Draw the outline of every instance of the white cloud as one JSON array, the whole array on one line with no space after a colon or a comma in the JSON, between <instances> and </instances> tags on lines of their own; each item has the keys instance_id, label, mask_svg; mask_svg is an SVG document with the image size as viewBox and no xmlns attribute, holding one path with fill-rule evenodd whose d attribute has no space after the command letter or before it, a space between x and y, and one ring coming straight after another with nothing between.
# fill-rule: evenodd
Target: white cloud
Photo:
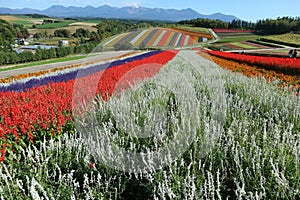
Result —
<instances>
[{"instance_id":1,"label":"white cloud","mask_svg":"<svg viewBox=\"0 0 300 200\"><path fill-rule=\"evenodd\" d=\"M122 3L124 7L125 6L131 6L137 8L139 8L140 2L134 1L130 1L132 2L126 2Z\"/></svg>"}]
</instances>

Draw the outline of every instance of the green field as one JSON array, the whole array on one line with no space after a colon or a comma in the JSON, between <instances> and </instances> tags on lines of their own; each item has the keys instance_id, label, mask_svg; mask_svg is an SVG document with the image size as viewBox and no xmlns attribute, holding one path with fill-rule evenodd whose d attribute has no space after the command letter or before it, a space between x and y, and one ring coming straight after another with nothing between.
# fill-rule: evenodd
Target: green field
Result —
<instances>
[{"instance_id":1,"label":"green field","mask_svg":"<svg viewBox=\"0 0 300 200\"><path fill-rule=\"evenodd\" d=\"M238 32L236 33L217 33L218 36L223 39L223 38L226 39L237 38L252 37L256 36L256 34L251 32Z\"/></svg>"},{"instance_id":2,"label":"green field","mask_svg":"<svg viewBox=\"0 0 300 200\"><path fill-rule=\"evenodd\" d=\"M239 36L235 37L223 38L221 36L221 40L216 43L228 43L237 42L241 42L249 40L255 40L259 38L261 38L261 36L257 35L250 35L246 36Z\"/></svg>"},{"instance_id":3,"label":"green field","mask_svg":"<svg viewBox=\"0 0 300 200\"><path fill-rule=\"evenodd\" d=\"M276 35L268 36L264 37L265 39L272 40L276 42L276 41L284 43L300 45L300 34L283 34L281 35Z\"/></svg>"},{"instance_id":4,"label":"green field","mask_svg":"<svg viewBox=\"0 0 300 200\"><path fill-rule=\"evenodd\" d=\"M80 21L78 22L89 23L93 24L96 23L97 24L102 20L98 19L89 19L91 20L86 20Z\"/></svg>"},{"instance_id":5,"label":"green field","mask_svg":"<svg viewBox=\"0 0 300 200\"><path fill-rule=\"evenodd\" d=\"M75 23L73 22L77 22L74 20L67 20L69 21L65 21L58 23L48 23L42 24L37 26L36 28L41 29L49 29L62 28L69 25L70 24Z\"/></svg>"},{"instance_id":6,"label":"green field","mask_svg":"<svg viewBox=\"0 0 300 200\"><path fill-rule=\"evenodd\" d=\"M208 29L206 28L199 27L195 27L181 26L183 27L179 27L177 28L182 28L187 30L203 33L204 32L205 33L209 33Z\"/></svg>"},{"instance_id":7,"label":"green field","mask_svg":"<svg viewBox=\"0 0 300 200\"><path fill-rule=\"evenodd\" d=\"M28 27L33 25L34 23L31 21L21 20L17 20L12 23L21 24Z\"/></svg>"},{"instance_id":8,"label":"green field","mask_svg":"<svg viewBox=\"0 0 300 200\"><path fill-rule=\"evenodd\" d=\"M249 45L243 44L240 42L245 42L251 40L256 40L262 37L258 35L248 35L247 37L243 36L236 37L220 38L222 39L213 44L207 46L207 47L215 50L219 50L222 49L226 51L227 50L234 50L234 49L229 47L228 44L231 45L233 45L241 48L248 49L253 49L256 47Z\"/></svg>"},{"instance_id":9,"label":"green field","mask_svg":"<svg viewBox=\"0 0 300 200\"><path fill-rule=\"evenodd\" d=\"M19 24L23 25L27 27L30 27L35 24L39 24L43 22L44 18L33 18L29 16L23 15L0 15L0 18L9 22L10 23Z\"/></svg>"},{"instance_id":10,"label":"green field","mask_svg":"<svg viewBox=\"0 0 300 200\"><path fill-rule=\"evenodd\" d=\"M246 49L256 49L259 48L251 45L250 45L238 42L234 42L230 44Z\"/></svg>"},{"instance_id":11,"label":"green field","mask_svg":"<svg viewBox=\"0 0 300 200\"><path fill-rule=\"evenodd\" d=\"M70 44L72 43L76 43L80 40L76 38L68 39L70 38L56 37L52 37L50 38L42 38L38 39L34 38L33 41L33 43L40 43L48 45L52 45L56 46L58 45L58 41L61 40L68 40Z\"/></svg>"}]
</instances>

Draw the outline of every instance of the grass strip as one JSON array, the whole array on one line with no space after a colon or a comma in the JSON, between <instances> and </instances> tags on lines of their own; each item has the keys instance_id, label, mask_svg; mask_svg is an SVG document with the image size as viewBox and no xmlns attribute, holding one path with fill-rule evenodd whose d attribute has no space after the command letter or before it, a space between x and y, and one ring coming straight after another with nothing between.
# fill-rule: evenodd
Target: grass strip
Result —
<instances>
[{"instance_id":1,"label":"grass strip","mask_svg":"<svg viewBox=\"0 0 300 200\"><path fill-rule=\"evenodd\" d=\"M51 59L49 60L38 61L32 62L26 64L20 65L15 66L6 68L0 68L0 72L12 70L23 68L35 66L47 64L62 62L70 61L74 60L78 60L87 57L84 55L81 56L67 57Z\"/></svg>"}]
</instances>

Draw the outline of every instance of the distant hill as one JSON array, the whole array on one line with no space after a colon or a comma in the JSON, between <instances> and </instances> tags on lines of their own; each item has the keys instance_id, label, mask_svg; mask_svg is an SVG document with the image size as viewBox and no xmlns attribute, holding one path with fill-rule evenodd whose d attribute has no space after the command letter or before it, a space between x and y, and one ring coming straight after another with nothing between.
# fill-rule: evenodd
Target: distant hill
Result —
<instances>
[{"instance_id":1,"label":"distant hill","mask_svg":"<svg viewBox=\"0 0 300 200\"><path fill-rule=\"evenodd\" d=\"M173 9L153 8L139 7L123 7L121 8L104 5L96 8L91 6L82 7L78 7L74 6L66 7L59 5L55 5L45 10L40 10L27 8L19 9L13 9L0 7L0 14L38 14L47 15L53 17L89 17L93 18L97 17L106 18L134 19L152 20L169 21L177 21L193 19L199 18L216 19L227 22L234 20L238 20L238 18L234 16L230 15L226 15L221 13L217 13L210 15L204 15L197 12L190 8L186 9L179 10Z\"/></svg>"}]
</instances>

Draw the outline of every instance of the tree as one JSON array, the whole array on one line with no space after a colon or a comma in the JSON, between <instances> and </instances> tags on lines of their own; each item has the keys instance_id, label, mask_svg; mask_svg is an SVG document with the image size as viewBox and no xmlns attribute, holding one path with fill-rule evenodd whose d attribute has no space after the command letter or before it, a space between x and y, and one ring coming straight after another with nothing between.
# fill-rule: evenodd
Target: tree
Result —
<instances>
[{"instance_id":1,"label":"tree","mask_svg":"<svg viewBox=\"0 0 300 200\"><path fill-rule=\"evenodd\" d=\"M28 30L22 25L14 24L10 24L4 20L1 19L0 22L0 46L4 46L2 47L8 48L14 43L14 39L17 37L25 37L25 38L29 36Z\"/></svg>"},{"instance_id":2,"label":"tree","mask_svg":"<svg viewBox=\"0 0 300 200\"><path fill-rule=\"evenodd\" d=\"M12 64L16 64L18 61L18 56L17 56L15 51L11 51L13 52L10 52L10 63Z\"/></svg>"},{"instance_id":3,"label":"tree","mask_svg":"<svg viewBox=\"0 0 300 200\"><path fill-rule=\"evenodd\" d=\"M228 22L224 22L220 20L216 20L206 19L198 18L196 19L188 20L184 20L177 23L180 25L188 25L196 27L200 27L213 28L228 28Z\"/></svg>"},{"instance_id":4,"label":"tree","mask_svg":"<svg viewBox=\"0 0 300 200\"><path fill-rule=\"evenodd\" d=\"M38 39L42 38L42 33L38 32L36 34L35 32L34 38Z\"/></svg>"},{"instance_id":5,"label":"tree","mask_svg":"<svg viewBox=\"0 0 300 200\"><path fill-rule=\"evenodd\" d=\"M36 62L37 61L42 60L42 56L43 52L42 52L41 48L39 48L36 50L35 57Z\"/></svg>"},{"instance_id":6,"label":"tree","mask_svg":"<svg viewBox=\"0 0 300 200\"><path fill-rule=\"evenodd\" d=\"M71 32L69 30L63 29L57 29L59 30L55 30L54 35L56 37L61 37L70 38L71 36Z\"/></svg>"},{"instance_id":7,"label":"tree","mask_svg":"<svg viewBox=\"0 0 300 200\"><path fill-rule=\"evenodd\" d=\"M89 41L92 42L101 42L102 38L101 35L100 35L97 33L93 31L94 32L91 32Z\"/></svg>"},{"instance_id":8,"label":"tree","mask_svg":"<svg viewBox=\"0 0 300 200\"><path fill-rule=\"evenodd\" d=\"M56 56L59 57L63 57L69 55L73 53L73 48L69 46L65 47L56 48Z\"/></svg>"},{"instance_id":9,"label":"tree","mask_svg":"<svg viewBox=\"0 0 300 200\"><path fill-rule=\"evenodd\" d=\"M75 34L74 32L73 36L79 38L83 37L84 38L89 38L90 36L90 31L86 29L80 28L78 29L76 29Z\"/></svg>"},{"instance_id":10,"label":"tree","mask_svg":"<svg viewBox=\"0 0 300 200\"><path fill-rule=\"evenodd\" d=\"M9 28L11 27L5 26L0 26L0 46L8 46L14 42L14 35L11 29Z\"/></svg>"},{"instance_id":11,"label":"tree","mask_svg":"<svg viewBox=\"0 0 300 200\"><path fill-rule=\"evenodd\" d=\"M114 49L117 51L124 50L132 50L133 48L133 46L130 42L126 41L123 43L118 43L114 45Z\"/></svg>"},{"instance_id":12,"label":"tree","mask_svg":"<svg viewBox=\"0 0 300 200\"><path fill-rule=\"evenodd\" d=\"M5 53L2 51L0 51L0 65L4 65L5 63Z\"/></svg>"},{"instance_id":13,"label":"tree","mask_svg":"<svg viewBox=\"0 0 300 200\"><path fill-rule=\"evenodd\" d=\"M283 18L271 19L260 20L256 23L255 28L255 29L262 32L266 34L282 34L290 32L296 32L300 30L300 18L282 17Z\"/></svg>"},{"instance_id":14,"label":"tree","mask_svg":"<svg viewBox=\"0 0 300 200\"><path fill-rule=\"evenodd\" d=\"M49 57L52 58L56 58L56 53L55 48L52 48L48 50L49 52Z\"/></svg>"},{"instance_id":15,"label":"tree","mask_svg":"<svg viewBox=\"0 0 300 200\"><path fill-rule=\"evenodd\" d=\"M19 55L19 62L23 62L21 63L33 61L35 59L35 55L30 51L25 51L20 54Z\"/></svg>"},{"instance_id":16,"label":"tree","mask_svg":"<svg viewBox=\"0 0 300 200\"><path fill-rule=\"evenodd\" d=\"M139 46L140 51L141 50L145 50L147 47L146 43L143 41Z\"/></svg>"}]
</instances>

